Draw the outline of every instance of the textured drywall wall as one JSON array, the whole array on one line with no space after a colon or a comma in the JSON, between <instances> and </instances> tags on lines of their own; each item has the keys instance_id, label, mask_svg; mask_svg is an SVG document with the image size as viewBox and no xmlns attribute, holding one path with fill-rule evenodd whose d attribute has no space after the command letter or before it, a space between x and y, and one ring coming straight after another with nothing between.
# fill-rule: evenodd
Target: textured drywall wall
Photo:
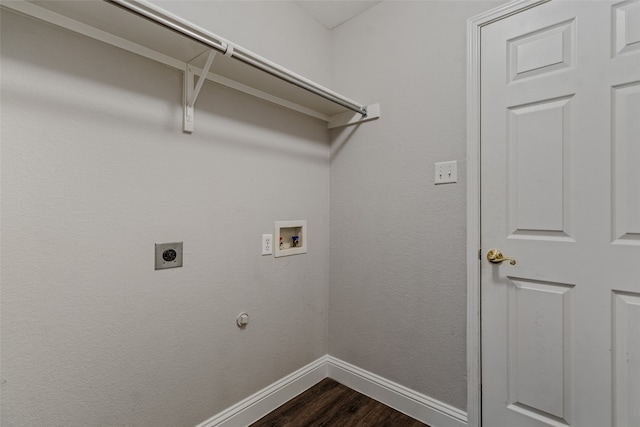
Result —
<instances>
[{"instance_id":1,"label":"textured drywall wall","mask_svg":"<svg viewBox=\"0 0 640 427\"><path fill-rule=\"evenodd\" d=\"M331 50L331 39L330 32L292 2L277 0L227 1L153 0L157 5L186 19L206 29L215 34L241 46L324 86L330 87L331 64L330 60Z\"/></svg>"},{"instance_id":2,"label":"textured drywall wall","mask_svg":"<svg viewBox=\"0 0 640 427\"><path fill-rule=\"evenodd\" d=\"M181 133L182 72L109 46L3 10L1 26L1 328L1 426L187 426L191 427L327 353L329 143L325 123L206 82L196 105L194 135ZM308 254L276 259L260 255L261 234L273 232L274 220L308 220ZM154 242L184 241L184 268L154 272ZM245 331L235 326L236 316L246 310L252 319Z\"/></svg>"},{"instance_id":3,"label":"textured drywall wall","mask_svg":"<svg viewBox=\"0 0 640 427\"><path fill-rule=\"evenodd\" d=\"M364 102L381 102L382 119L355 128L332 131L331 202L329 351L331 355L461 409L466 409L466 293L465 236L466 142L465 138L466 80L466 19L498 4L478 1L395 1L382 3L333 30L333 82L335 90L349 90L353 97ZM434 186L434 161L458 160L458 184Z\"/></svg>"}]
</instances>

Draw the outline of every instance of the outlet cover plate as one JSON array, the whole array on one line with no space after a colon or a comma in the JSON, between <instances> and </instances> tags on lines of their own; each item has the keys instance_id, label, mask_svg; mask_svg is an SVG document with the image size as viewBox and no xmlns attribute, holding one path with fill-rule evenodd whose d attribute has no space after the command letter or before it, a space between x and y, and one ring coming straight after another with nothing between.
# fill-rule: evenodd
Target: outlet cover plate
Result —
<instances>
[{"instance_id":1,"label":"outlet cover plate","mask_svg":"<svg viewBox=\"0 0 640 427\"><path fill-rule=\"evenodd\" d=\"M263 234L262 237L262 255L269 255L273 254L273 234Z\"/></svg>"},{"instance_id":2,"label":"outlet cover plate","mask_svg":"<svg viewBox=\"0 0 640 427\"><path fill-rule=\"evenodd\" d=\"M173 243L167 243L155 244L155 270L183 267L183 242L175 242Z\"/></svg>"}]
</instances>

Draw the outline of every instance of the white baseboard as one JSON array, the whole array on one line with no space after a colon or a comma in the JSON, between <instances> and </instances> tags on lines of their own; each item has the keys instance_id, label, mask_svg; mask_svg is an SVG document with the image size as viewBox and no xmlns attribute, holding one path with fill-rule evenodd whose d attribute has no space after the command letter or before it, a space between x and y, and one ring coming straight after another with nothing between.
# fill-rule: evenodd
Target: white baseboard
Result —
<instances>
[{"instance_id":1,"label":"white baseboard","mask_svg":"<svg viewBox=\"0 0 640 427\"><path fill-rule=\"evenodd\" d=\"M327 377L327 356L322 357L243 400L200 424L196 427L232 427L247 426L258 420L288 401L300 394Z\"/></svg>"},{"instance_id":2,"label":"white baseboard","mask_svg":"<svg viewBox=\"0 0 640 427\"><path fill-rule=\"evenodd\" d=\"M331 356L327 356L328 376L346 386L383 403L388 406L393 408L433 427L467 427L467 413L461 410L417 392Z\"/></svg>"},{"instance_id":3,"label":"white baseboard","mask_svg":"<svg viewBox=\"0 0 640 427\"><path fill-rule=\"evenodd\" d=\"M368 396L433 427L467 427L467 413L442 402L419 393L331 356L326 355L287 376L207 420L195 427L229 427L248 426L327 377L331 378L363 394Z\"/></svg>"}]
</instances>

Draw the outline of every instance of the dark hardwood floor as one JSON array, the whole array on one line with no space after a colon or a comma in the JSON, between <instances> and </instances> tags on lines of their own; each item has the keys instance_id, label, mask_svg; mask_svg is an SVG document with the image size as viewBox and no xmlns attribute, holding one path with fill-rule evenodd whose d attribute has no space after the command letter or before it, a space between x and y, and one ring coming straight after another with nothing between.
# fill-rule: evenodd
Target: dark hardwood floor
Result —
<instances>
[{"instance_id":1,"label":"dark hardwood floor","mask_svg":"<svg viewBox=\"0 0 640 427\"><path fill-rule=\"evenodd\" d=\"M295 398L275 410L253 424L249 427L304 427L309 426L318 427L323 426L332 427L428 427L428 426L377 401L355 391L331 379L327 378Z\"/></svg>"}]
</instances>

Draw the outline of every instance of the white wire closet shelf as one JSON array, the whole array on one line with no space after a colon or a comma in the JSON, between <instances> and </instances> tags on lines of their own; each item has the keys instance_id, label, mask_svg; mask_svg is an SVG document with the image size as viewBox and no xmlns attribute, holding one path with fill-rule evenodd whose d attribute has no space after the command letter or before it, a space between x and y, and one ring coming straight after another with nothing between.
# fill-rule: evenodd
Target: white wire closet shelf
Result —
<instances>
[{"instance_id":1,"label":"white wire closet shelf","mask_svg":"<svg viewBox=\"0 0 640 427\"><path fill-rule=\"evenodd\" d=\"M89 0L85 1L69 0L46 1L28 0L6 0L1 3L2 7L67 29L149 58L185 72L184 129L187 133L193 131L193 108L204 80L194 78L205 74L206 79L276 104L326 121L329 128L351 125L379 118L379 104L364 105L324 87L177 16L145 0Z\"/></svg>"}]
</instances>

